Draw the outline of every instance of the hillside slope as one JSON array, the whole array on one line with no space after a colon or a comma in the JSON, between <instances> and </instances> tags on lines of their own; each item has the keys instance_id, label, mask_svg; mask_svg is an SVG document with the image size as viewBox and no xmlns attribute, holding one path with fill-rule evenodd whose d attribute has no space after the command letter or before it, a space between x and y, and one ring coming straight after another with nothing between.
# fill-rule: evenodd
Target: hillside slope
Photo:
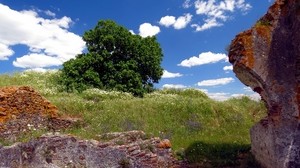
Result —
<instances>
[{"instance_id":1,"label":"hillside slope","mask_svg":"<svg viewBox=\"0 0 300 168\"><path fill-rule=\"evenodd\" d=\"M79 124L72 128L64 131L62 133L72 134L81 138L88 139L97 139L99 134L135 130L141 130L145 132L148 137L158 137L171 140L173 152L177 154L178 158L185 159L196 165L219 167L224 166L240 165L239 158L249 151L250 145L249 130L252 125L263 117L266 113L264 105L260 102L253 101L246 97L232 99L222 102L215 101L208 98L205 94L200 91L191 89L183 90L159 90L147 95L143 98L137 98L127 93L94 89L87 90L82 93L71 93L59 92L60 88L56 83L56 76L60 74L56 72L40 73L28 72L9 75L0 75L0 86L27 85L34 88L51 102L59 108L59 115L81 118L83 119L83 124ZM20 137L17 141L27 141L32 138L39 136L45 132L39 130ZM14 142L3 141L4 144L10 144Z\"/></svg>"}]
</instances>

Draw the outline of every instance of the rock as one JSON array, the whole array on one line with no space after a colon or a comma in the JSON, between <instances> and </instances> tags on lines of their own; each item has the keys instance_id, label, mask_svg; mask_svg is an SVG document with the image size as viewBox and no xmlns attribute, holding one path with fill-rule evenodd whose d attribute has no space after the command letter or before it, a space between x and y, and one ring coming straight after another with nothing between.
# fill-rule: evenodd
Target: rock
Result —
<instances>
[{"instance_id":1,"label":"rock","mask_svg":"<svg viewBox=\"0 0 300 168\"><path fill-rule=\"evenodd\" d=\"M6 87L0 88L0 138L8 139L13 140L20 134L29 131L39 129L49 129L53 131L64 129L70 126L74 123L79 121L79 119L61 118L58 117L58 111L57 107L52 104L47 100L31 88L26 86L17 87L16 85L11 87Z\"/></svg>"},{"instance_id":2,"label":"rock","mask_svg":"<svg viewBox=\"0 0 300 168\"><path fill-rule=\"evenodd\" d=\"M162 140L159 144L158 142L157 146L159 148L171 148L171 142L167 139Z\"/></svg>"},{"instance_id":3,"label":"rock","mask_svg":"<svg viewBox=\"0 0 300 168\"><path fill-rule=\"evenodd\" d=\"M232 41L229 51L229 60L233 65L237 77L245 84L261 95L267 106L268 110L268 115L253 127L250 132L251 136L251 150L257 160L263 167L272 168L277 168L300 167L300 112L300 36L300 0L276 0L265 15L250 29L241 33Z\"/></svg>"},{"instance_id":4,"label":"rock","mask_svg":"<svg viewBox=\"0 0 300 168\"><path fill-rule=\"evenodd\" d=\"M158 138L140 138L146 135L141 131L129 131L131 132L117 133L112 133L114 137L108 141L84 140L78 138L70 135L54 134L56 135L50 134L44 135L27 143L19 143L9 146L0 148L0 167L42 167L46 168L55 167L86 167L90 168L99 167L122 167L135 168L139 167L148 168L154 168L159 167L172 168L181 167L180 162L175 159L169 149L161 148L156 148L156 145L162 141ZM125 144L117 144L119 140L123 140ZM101 144L109 144L104 146Z\"/></svg>"}]
</instances>

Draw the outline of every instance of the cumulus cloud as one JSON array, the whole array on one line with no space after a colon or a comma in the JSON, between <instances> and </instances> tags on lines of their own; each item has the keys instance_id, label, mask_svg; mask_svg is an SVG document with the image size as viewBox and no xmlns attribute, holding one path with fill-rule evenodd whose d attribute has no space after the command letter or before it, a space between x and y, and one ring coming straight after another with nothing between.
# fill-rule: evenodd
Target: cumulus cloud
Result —
<instances>
[{"instance_id":1,"label":"cumulus cloud","mask_svg":"<svg viewBox=\"0 0 300 168\"><path fill-rule=\"evenodd\" d=\"M206 52L199 54L199 56L198 57L194 56L188 59L183 60L178 66L188 67L197 66L205 64L209 64L218 62L223 60L226 61L228 59L226 55L227 54L219 53Z\"/></svg>"},{"instance_id":2,"label":"cumulus cloud","mask_svg":"<svg viewBox=\"0 0 300 168\"><path fill-rule=\"evenodd\" d=\"M143 37L153 36L157 35L160 31L160 28L158 26L154 26L149 23L144 23L140 25L139 30L139 35Z\"/></svg>"},{"instance_id":3,"label":"cumulus cloud","mask_svg":"<svg viewBox=\"0 0 300 168\"><path fill-rule=\"evenodd\" d=\"M11 49L6 45L0 43L0 60L8 60L8 58L14 54L14 51Z\"/></svg>"},{"instance_id":4,"label":"cumulus cloud","mask_svg":"<svg viewBox=\"0 0 300 168\"><path fill-rule=\"evenodd\" d=\"M233 70L233 66L231 65L229 66L227 66L223 67L223 70L226 71L232 71Z\"/></svg>"},{"instance_id":5,"label":"cumulus cloud","mask_svg":"<svg viewBox=\"0 0 300 168\"><path fill-rule=\"evenodd\" d=\"M26 55L16 59L17 60L13 61L13 65L17 67L24 68L38 68L43 67L58 66L62 64L64 62L62 61L61 61L56 57L49 56L44 54L29 54L31 55Z\"/></svg>"},{"instance_id":6,"label":"cumulus cloud","mask_svg":"<svg viewBox=\"0 0 300 168\"><path fill-rule=\"evenodd\" d=\"M181 77L182 75L183 74L177 73L168 72L167 70L164 70L163 73L162 78L172 78Z\"/></svg>"},{"instance_id":7,"label":"cumulus cloud","mask_svg":"<svg viewBox=\"0 0 300 168\"><path fill-rule=\"evenodd\" d=\"M192 19L192 15L188 13L189 14L186 14L177 18L173 16L165 16L160 19L159 24L164 26L167 27L173 26L176 29L182 29L186 27L191 21Z\"/></svg>"},{"instance_id":8,"label":"cumulus cloud","mask_svg":"<svg viewBox=\"0 0 300 168\"><path fill-rule=\"evenodd\" d=\"M129 30L129 32L134 35L135 35L134 31L133 30Z\"/></svg>"},{"instance_id":9,"label":"cumulus cloud","mask_svg":"<svg viewBox=\"0 0 300 168\"><path fill-rule=\"evenodd\" d=\"M228 78L222 78L216 79L204 80L197 83L198 86L212 86L221 85L225 85L230 83L234 81L234 79L230 77Z\"/></svg>"},{"instance_id":10,"label":"cumulus cloud","mask_svg":"<svg viewBox=\"0 0 300 168\"><path fill-rule=\"evenodd\" d=\"M48 19L40 17L36 11L32 10L18 11L11 9L7 6L0 4L0 60L6 60L15 53L9 48L15 45L25 45L29 49L27 54L16 59L13 64L16 66L24 68L40 68L52 66L57 66L70 59L75 57L75 56L83 51L85 47L85 43L80 36L68 31L69 27L73 23L71 18L67 17ZM46 13L54 17L54 14L49 11ZM41 60L45 58L48 62Z\"/></svg>"},{"instance_id":11,"label":"cumulus cloud","mask_svg":"<svg viewBox=\"0 0 300 168\"><path fill-rule=\"evenodd\" d=\"M165 16L161 18L159 22L159 24L165 26L166 27L170 27L168 26L174 25L174 24L176 21L176 17L172 16Z\"/></svg>"},{"instance_id":12,"label":"cumulus cloud","mask_svg":"<svg viewBox=\"0 0 300 168\"><path fill-rule=\"evenodd\" d=\"M189 22L190 24L192 17L192 15L190 14L186 14L183 16L178 17L176 21L173 26L174 26L175 29L181 29L186 27Z\"/></svg>"},{"instance_id":13,"label":"cumulus cloud","mask_svg":"<svg viewBox=\"0 0 300 168\"><path fill-rule=\"evenodd\" d=\"M222 26L225 21L236 11L238 10L243 12L244 13L245 13L253 7L250 4L245 2L245 0L223 0L219 1L211 0L196 0L194 4L194 5L196 9L196 14L200 15L205 17L204 22L205 23L197 24L193 24L192 27L194 27L196 31L202 31L215 27Z\"/></svg>"},{"instance_id":14,"label":"cumulus cloud","mask_svg":"<svg viewBox=\"0 0 300 168\"><path fill-rule=\"evenodd\" d=\"M187 86L179 84L165 84L161 87L168 89L172 89L170 88L177 89L182 89L187 88Z\"/></svg>"}]
</instances>

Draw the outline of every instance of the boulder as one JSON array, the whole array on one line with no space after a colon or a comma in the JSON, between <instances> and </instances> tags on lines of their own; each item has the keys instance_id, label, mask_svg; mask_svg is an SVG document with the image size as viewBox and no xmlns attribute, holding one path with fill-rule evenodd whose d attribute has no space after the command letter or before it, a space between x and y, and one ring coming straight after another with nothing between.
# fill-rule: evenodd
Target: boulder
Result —
<instances>
[{"instance_id":1,"label":"boulder","mask_svg":"<svg viewBox=\"0 0 300 168\"><path fill-rule=\"evenodd\" d=\"M237 35L230 45L229 54L229 60L233 65L233 70L238 78L246 85L251 87L255 92L259 93L266 104L268 111L267 116L250 129L251 139L251 150L256 159L263 167L274 168L300 167L300 109L300 13L300 0L276 0L266 13L252 28Z\"/></svg>"}]
</instances>

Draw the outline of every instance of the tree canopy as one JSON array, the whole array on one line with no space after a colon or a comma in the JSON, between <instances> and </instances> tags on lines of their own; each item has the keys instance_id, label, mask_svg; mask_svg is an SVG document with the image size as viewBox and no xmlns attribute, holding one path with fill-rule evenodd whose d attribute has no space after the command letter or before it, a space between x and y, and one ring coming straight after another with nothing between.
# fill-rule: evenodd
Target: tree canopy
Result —
<instances>
[{"instance_id":1,"label":"tree canopy","mask_svg":"<svg viewBox=\"0 0 300 168\"><path fill-rule=\"evenodd\" d=\"M153 89L153 84L158 82L163 74L163 70L161 67L161 63L163 55L160 46L155 36L143 38L141 36L132 34L129 30L121 26L110 20L100 20L95 28L85 32L83 38L86 43L88 52L77 55L75 59L72 59L64 63L62 68L61 81L67 91L75 90L82 91L88 88L93 87L103 89L107 89L118 90L126 92L130 92L141 97L146 92L148 92Z\"/></svg>"}]
</instances>

